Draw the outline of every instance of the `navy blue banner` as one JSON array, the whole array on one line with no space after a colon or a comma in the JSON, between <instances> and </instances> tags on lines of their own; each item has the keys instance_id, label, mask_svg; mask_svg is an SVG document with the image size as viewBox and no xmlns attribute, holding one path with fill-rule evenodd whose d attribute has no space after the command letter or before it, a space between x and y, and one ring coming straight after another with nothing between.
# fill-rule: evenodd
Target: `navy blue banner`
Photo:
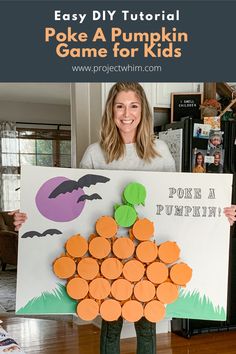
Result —
<instances>
[{"instance_id":1,"label":"navy blue banner","mask_svg":"<svg viewBox=\"0 0 236 354\"><path fill-rule=\"evenodd\" d=\"M235 81L235 61L233 51L233 46L235 41L232 25L235 21L236 1L215 2L183 1L147 1L143 2L123 1L112 2L102 1L46 1L20 1L12 1L8 2L0 1L0 10L1 56L0 76L2 82L111 82L119 80L146 81L152 82L181 81Z\"/></svg>"}]
</instances>

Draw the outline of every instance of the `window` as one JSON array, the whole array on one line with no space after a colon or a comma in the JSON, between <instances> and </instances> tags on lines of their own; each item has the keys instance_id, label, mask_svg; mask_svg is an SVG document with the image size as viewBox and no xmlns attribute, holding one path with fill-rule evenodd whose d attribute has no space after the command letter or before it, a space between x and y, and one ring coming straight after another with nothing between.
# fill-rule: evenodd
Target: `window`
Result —
<instances>
[{"instance_id":1,"label":"window","mask_svg":"<svg viewBox=\"0 0 236 354\"><path fill-rule=\"evenodd\" d=\"M14 136L1 137L2 183L3 202L2 209L5 210L10 210L19 208L19 204L20 194L18 189L20 185L20 166L25 165L30 165L56 167L71 167L71 139L69 130L55 129L26 129L18 128L16 134L14 131Z\"/></svg>"}]
</instances>

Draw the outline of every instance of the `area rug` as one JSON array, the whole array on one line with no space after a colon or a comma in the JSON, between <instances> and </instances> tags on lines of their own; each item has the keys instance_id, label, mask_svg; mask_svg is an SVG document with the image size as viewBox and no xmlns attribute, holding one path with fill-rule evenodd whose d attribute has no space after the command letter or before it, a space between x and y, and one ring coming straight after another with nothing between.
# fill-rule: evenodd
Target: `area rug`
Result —
<instances>
[{"instance_id":1,"label":"area rug","mask_svg":"<svg viewBox=\"0 0 236 354\"><path fill-rule=\"evenodd\" d=\"M16 272L17 274L16 268L12 268L8 267L5 271L0 271L0 311L3 312L14 312L15 310L15 306L16 286Z\"/></svg>"}]
</instances>

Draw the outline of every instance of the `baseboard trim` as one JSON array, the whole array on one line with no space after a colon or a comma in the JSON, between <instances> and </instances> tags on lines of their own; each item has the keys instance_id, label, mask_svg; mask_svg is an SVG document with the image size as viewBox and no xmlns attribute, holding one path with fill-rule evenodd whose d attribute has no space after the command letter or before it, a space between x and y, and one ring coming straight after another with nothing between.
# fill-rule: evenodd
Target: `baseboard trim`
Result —
<instances>
[{"instance_id":1,"label":"baseboard trim","mask_svg":"<svg viewBox=\"0 0 236 354\"><path fill-rule=\"evenodd\" d=\"M85 325L93 323L90 321L85 321L79 318L77 315L73 314L73 323L74 323L78 325Z\"/></svg>"}]
</instances>

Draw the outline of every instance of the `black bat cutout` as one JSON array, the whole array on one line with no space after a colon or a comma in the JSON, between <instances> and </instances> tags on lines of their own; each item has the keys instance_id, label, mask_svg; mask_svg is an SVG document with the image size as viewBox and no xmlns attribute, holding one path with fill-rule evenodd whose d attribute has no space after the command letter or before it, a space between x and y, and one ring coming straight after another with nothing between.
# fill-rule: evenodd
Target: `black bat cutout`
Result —
<instances>
[{"instance_id":1,"label":"black bat cutout","mask_svg":"<svg viewBox=\"0 0 236 354\"><path fill-rule=\"evenodd\" d=\"M65 181L60 184L50 193L49 198L49 199L56 198L58 195L67 193L68 192L70 193L81 188L85 187L89 187L98 183L105 183L109 181L110 179L106 177L99 175L87 174L79 179L78 181L71 180Z\"/></svg>"},{"instance_id":2,"label":"black bat cutout","mask_svg":"<svg viewBox=\"0 0 236 354\"><path fill-rule=\"evenodd\" d=\"M85 200L91 200L98 199L102 199L101 196L96 193L95 193L91 195L87 195L85 194L79 197L79 199L77 200L77 204L78 203Z\"/></svg>"},{"instance_id":3,"label":"black bat cutout","mask_svg":"<svg viewBox=\"0 0 236 354\"><path fill-rule=\"evenodd\" d=\"M39 237L44 237L49 234L50 235L55 235L62 234L62 232L56 229L48 229L41 233L37 231L30 231L25 233L20 237L23 238L29 238L27 237L33 238L34 236Z\"/></svg>"},{"instance_id":4,"label":"black bat cutout","mask_svg":"<svg viewBox=\"0 0 236 354\"><path fill-rule=\"evenodd\" d=\"M89 187L98 183L105 183L109 181L110 179L106 177L100 175L88 174L82 177L78 180L78 184L79 188L88 187Z\"/></svg>"}]
</instances>

